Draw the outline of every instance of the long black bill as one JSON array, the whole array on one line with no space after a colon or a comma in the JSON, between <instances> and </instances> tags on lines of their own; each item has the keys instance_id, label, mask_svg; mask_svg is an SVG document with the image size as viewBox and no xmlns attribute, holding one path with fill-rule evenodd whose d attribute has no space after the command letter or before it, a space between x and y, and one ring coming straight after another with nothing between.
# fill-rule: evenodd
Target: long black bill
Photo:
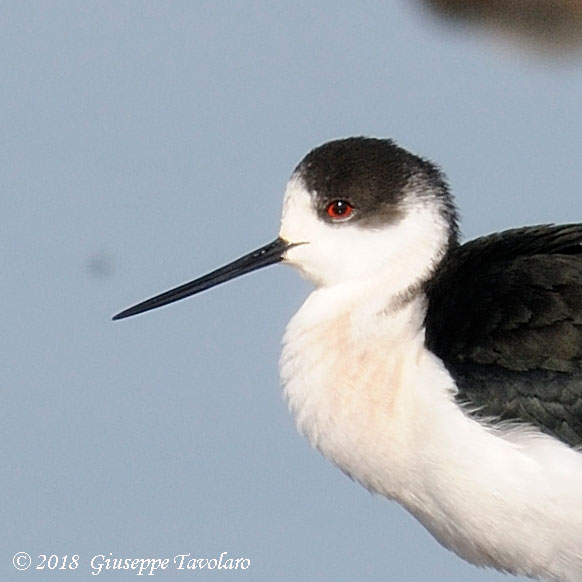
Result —
<instances>
[{"instance_id":1,"label":"long black bill","mask_svg":"<svg viewBox=\"0 0 582 582\"><path fill-rule=\"evenodd\" d=\"M285 251L294 245L279 237L272 242L204 276L142 302L121 312L114 316L112 320L119 320L154 309L164 306L215 286L234 278L281 261Z\"/></svg>"}]
</instances>

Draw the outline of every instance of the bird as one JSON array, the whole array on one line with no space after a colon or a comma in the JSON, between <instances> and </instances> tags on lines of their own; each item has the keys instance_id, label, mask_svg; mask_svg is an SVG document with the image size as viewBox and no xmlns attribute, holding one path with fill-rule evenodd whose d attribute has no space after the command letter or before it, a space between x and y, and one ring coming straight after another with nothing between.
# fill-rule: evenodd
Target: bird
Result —
<instances>
[{"instance_id":1,"label":"bird","mask_svg":"<svg viewBox=\"0 0 582 582\"><path fill-rule=\"evenodd\" d=\"M301 434L332 463L368 490L400 503L445 547L472 564L548 582L582 581L582 224L545 224L508 229L461 243L458 210L445 175L436 164L384 138L359 136L328 141L310 151L297 166L286 184L279 235L272 242L215 271L122 311L113 318L122 319L172 303L244 274L277 263L289 264L315 287L288 324L283 336L280 372L283 393Z\"/></svg>"}]
</instances>

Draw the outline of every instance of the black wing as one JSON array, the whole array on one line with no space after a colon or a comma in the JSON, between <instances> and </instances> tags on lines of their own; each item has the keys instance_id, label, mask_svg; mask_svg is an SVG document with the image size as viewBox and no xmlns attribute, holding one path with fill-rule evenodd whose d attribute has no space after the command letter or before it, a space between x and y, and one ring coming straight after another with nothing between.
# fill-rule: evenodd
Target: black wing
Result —
<instances>
[{"instance_id":1,"label":"black wing","mask_svg":"<svg viewBox=\"0 0 582 582\"><path fill-rule=\"evenodd\" d=\"M476 239L452 250L443 262L435 278L427 287L428 305L426 324L426 342L429 349L441 358L457 383L459 401L468 403L477 415L527 422L573 446L582 446L582 224L559 226L540 226L516 229Z\"/></svg>"}]
</instances>

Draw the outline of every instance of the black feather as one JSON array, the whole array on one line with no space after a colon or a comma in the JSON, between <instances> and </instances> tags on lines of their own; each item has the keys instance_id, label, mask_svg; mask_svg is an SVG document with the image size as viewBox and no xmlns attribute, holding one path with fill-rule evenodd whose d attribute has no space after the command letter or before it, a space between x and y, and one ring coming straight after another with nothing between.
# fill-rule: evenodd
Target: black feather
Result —
<instances>
[{"instance_id":1,"label":"black feather","mask_svg":"<svg viewBox=\"0 0 582 582\"><path fill-rule=\"evenodd\" d=\"M559 226L546 225L511 230L477 239L451 249L439 267L433 280L427 284L428 307L426 319L426 346L442 359L458 386L458 399L476 409L477 415L527 422L573 446L582 446L582 224Z\"/></svg>"}]
</instances>

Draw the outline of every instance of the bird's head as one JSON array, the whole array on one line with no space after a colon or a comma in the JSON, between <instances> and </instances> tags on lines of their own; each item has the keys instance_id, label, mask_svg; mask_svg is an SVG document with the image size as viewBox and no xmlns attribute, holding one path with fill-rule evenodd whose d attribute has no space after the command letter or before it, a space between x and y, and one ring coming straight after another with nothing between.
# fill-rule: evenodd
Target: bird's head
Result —
<instances>
[{"instance_id":1,"label":"bird's head","mask_svg":"<svg viewBox=\"0 0 582 582\"><path fill-rule=\"evenodd\" d=\"M279 262L290 264L317 286L330 286L353 281L381 278L394 282L394 289L405 289L428 278L457 236L456 212L442 174L436 166L398 146L392 140L358 137L327 142L308 153L295 169L287 185L284 200L280 234L274 241L207 275L143 302L116 315L117 320L168 304L254 270Z\"/></svg>"}]
</instances>

